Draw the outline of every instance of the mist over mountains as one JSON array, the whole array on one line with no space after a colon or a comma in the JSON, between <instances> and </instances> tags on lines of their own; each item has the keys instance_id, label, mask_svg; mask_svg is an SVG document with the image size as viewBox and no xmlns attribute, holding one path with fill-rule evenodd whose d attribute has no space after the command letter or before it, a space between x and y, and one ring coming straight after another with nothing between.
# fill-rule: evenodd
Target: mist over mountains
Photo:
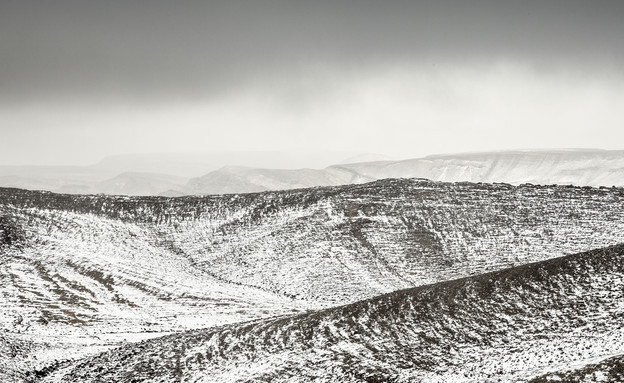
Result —
<instances>
[{"instance_id":1,"label":"mist over mountains","mask_svg":"<svg viewBox=\"0 0 624 383\"><path fill-rule=\"evenodd\" d=\"M373 156L359 156L319 169L287 169L214 165L230 158L165 155L114 157L88 167L0 167L0 182L17 188L0 188L0 381L33 382L114 381L187 382L422 381L434 382L547 381L554 379L586 379L619 372L624 346L621 321L622 247L624 235L624 181L624 151L580 150L537 150L440 155L404 160L389 160ZM258 166L281 160L273 154L247 158ZM215 169L195 178L193 174L211 166Z\"/></svg>"},{"instance_id":2,"label":"mist over mountains","mask_svg":"<svg viewBox=\"0 0 624 383\"><path fill-rule=\"evenodd\" d=\"M624 1L379 1L59 0L0 2L0 383L624 383L624 22Z\"/></svg>"},{"instance_id":3,"label":"mist over mountains","mask_svg":"<svg viewBox=\"0 0 624 383\"><path fill-rule=\"evenodd\" d=\"M420 178L448 182L501 182L517 185L524 183L543 184L568 184L580 186L624 186L624 151L570 149L566 150L532 150L440 155L404 160L375 160L381 156L369 155L350 157L355 163L343 163L336 153L328 154L323 161L334 164L327 167L315 169L299 167L305 164L320 163L318 156L271 153L134 155L111 157L89 167L0 166L0 186L78 194L159 195L170 196L243 193L363 183L386 178ZM290 169L281 169L274 166L288 162Z\"/></svg>"}]
</instances>

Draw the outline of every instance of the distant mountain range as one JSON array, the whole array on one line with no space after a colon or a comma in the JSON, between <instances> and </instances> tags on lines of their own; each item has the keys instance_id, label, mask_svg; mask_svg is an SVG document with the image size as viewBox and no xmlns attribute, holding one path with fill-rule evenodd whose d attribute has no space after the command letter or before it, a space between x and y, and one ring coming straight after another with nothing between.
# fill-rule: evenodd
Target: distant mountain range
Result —
<instances>
[{"instance_id":1,"label":"distant mountain range","mask_svg":"<svg viewBox=\"0 0 624 383\"><path fill-rule=\"evenodd\" d=\"M166 155L141 155L119 158L111 158L91 167L0 167L0 186L78 194L161 195L168 196L241 193L363 183L386 178L423 178L438 181L500 182L515 185L526 183L541 184L568 184L580 186L624 186L624 151L615 151L580 149L563 150L534 150L440 155L397 161L386 160L337 164L321 169L279 169L233 165L240 163L268 164L277 162L274 155L266 158L258 155L236 160L236 156L221 158ZM230 161L229 166L222 166L203 175L201 171L224 161ZM352 158L358 160L376 158L380 156L362 156ZM300 159L292 164L302 163Z\"/></svg>"}]
</instances>

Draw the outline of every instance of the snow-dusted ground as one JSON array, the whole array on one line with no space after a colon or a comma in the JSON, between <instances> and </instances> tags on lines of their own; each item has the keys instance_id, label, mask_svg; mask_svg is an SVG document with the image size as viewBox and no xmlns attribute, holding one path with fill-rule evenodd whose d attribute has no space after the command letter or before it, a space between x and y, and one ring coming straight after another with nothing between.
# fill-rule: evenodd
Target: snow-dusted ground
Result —
<instances>
[{"instance_id":1,"label":"snow-dusted ground","mask_svg":"<svg viewBox=\"0 0 624 383\"><path fill-rule=\"evenodd\" d=\"M370 184L241 195L183 198L76 196L7 189L0 190L0 318L1 340L10 350L0 360L16 376L28 370L40 370L59 361L78 358L128 342L181 331L331 307L414 286L461 277L624 242L624 189L609 189L440 183L416 180L385 180Z\"/></svg>"},{"instance_id":2,"label":"snow-dusted ground","mask_svg":"<svg viewBox=\"0 0 624 383\"><path fill-rule=\"evenodd\" d=\"M466 382L525 381L549 371L569 370L612 355L624 353L624 245L517 267L497 272L396 292L348 305L311 313L187 332L127 345L71 364L46 376L45 382L75 381L230 382L362 382Z\"/></svg>"},{"instance_id":3,"label":"snow-dusted ground","mask_svg":"<svg viewBox=\"0 0 624 383\"><path fill-rule=\"evenodd\" d=\"M530 383L564 382L571 383L598 383L602 382L607 383L624 382L624 355L620 355L610 358L601 358L602 360L586 365L581 366L578 368L565 371L557 371L546 374L530 381Z\"/></svg>"},{"instance_id":4,"label":"snow-dusted ground","mask_svg":"<svg viewBox=\"0 0 624 383\"><path fill-rule=\"evenodd\" d=\"M620 190L555 187L513 187L504 185L446 184L421 181L379 181L368 185L230 197L229 206L243 205L232 213L230 221L221 223L184 221L170 239L203 268L220 277L243 284L257 286L282 294L329 305L344 303L399 289L543 259L618 243L624 241L624 199Z\"/></svg>"},{"instance_id":5,"label":"snow-dusted ground","mask_svg":"<svg viewBox=\"0 0 624 383\"><path fill-rule=\"evenodd\" d=\"M220 280L195 267L191 260L162 245L157 233L141 225L89 214L78 214L66 211L29 209L21 210L8 209L3 212L22 225L25 243L23 248L15 246L2 249L0 268L2 283L0 326L12 338L27 342L31 346L24 362L31 368L40 368L58 360L64 360L103 350L115 345L193 328L204 327L302 310L305 306L296 301L254 288L240 286Z\"/></svg>"}]
</instances>

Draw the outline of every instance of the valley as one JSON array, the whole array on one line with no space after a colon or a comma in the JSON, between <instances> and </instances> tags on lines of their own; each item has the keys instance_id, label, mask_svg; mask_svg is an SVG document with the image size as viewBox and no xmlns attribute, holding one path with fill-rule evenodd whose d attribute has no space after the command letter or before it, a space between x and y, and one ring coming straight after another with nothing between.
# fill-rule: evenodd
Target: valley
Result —
<instances>
[{"instance_id":1,"label":"valley","mask_svg":"<svg viewBox=\"0 0 624 383\"><path fill-rule=\"evenodd\" d=\"M232 195L192 196L174 198L60 194L0 188L0 292L2 345L12 357L0 360L6 375L17 381L32 379L36 371L64 371L76 361L120 346L132 349L139 340L226 327L310 315L407 289L468 277L475 279L494 271L624 243L624 190L616 188L432 182L418 179L388 179L365 184ZM615 338L590 355L599 355L620 340ZM495 352L485 348L477 353Z\"/></svg>"},{"instance_id":2,"label":"valley","mask_svg":"<svg viewBox=\"0 0 624 383\"><path fill-rule=\"evenodd\" d=\"M305 382L310 381L373 382L413 382L525 381L541 371L566 369L593 359L624 352L624 336L621 319L624 312L621 302L624 297L624 246L619 246L563 257L476 276L399 291L344 306L298 315L192 331L124 346L71 364L43 381L55 381L59 378L69 381L133 381Z\"/></svg>"}]
</instances>

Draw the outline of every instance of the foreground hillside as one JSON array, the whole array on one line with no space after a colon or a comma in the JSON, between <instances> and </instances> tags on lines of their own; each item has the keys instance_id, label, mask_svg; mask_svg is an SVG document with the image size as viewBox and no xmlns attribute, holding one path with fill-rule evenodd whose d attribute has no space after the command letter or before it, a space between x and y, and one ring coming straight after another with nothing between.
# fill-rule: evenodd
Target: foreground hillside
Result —
<instances>
[{"instance_id":1,"label":"foreground hillside","mask_svg":"<svg viewBox=\"0 0 624 383\"><path fill-rule=\"evenodd\" d=\"M584 365L593 360L624 353L624 305L624 246L620 245L471 277L399 291L347 305L311 313L187 332L127 345L75 362L47 375L45 381L262 382L289 382L324 381L357 382L365 381L384 382L525 381L542 373Z\"/></svg>"},{"instance_id":2,"label":"foreground hillside","mask_svg":"<svg viewBox=\"0 0 624 383\"><path fill-rule=\"evenodd\" d=\"M154 228L140 223L68 211L33 208L16 209L3 205L4 215L0 217L0 358L0 382L17 382L23 371L102 350L127 341L134 341L192 328L203 327L304 310L300 303L273 293L224 281L197 267L193 261L170 246ZM70 209L77 207L70 202L66 206ZM2 347L11 350L3 354Z\"/></svg>"},{"instance_id":3,"label":"foreground hillside","mask_svg":"<svg viewBox=\"0 0 624 383\"><path fill-rule=\"evenodd\" d=\"M615 357L610 358L575 369L568 371L557 371L549 373L531 380L530 383L545 383L558 381L560 382L575 383L614 382L624 382L624 355L620 355Z\"/></svg>"},{"instance_id":4,"label":"foreground hillside","mask_svg":"<svg viewBox=\"0 0 624 383\"><path fill-rule=\"evenodd\" d=\"M101 351L122 344L168 333L313 310L354 302L397 290L462 277L624 242L624 189L606 189L523 185L451 184L417 180L384 180L369 184L240 195L172 198L154 197L80 196L0 188L0 317L1 341L13 350L0 358L15 374Z\"/></svg>"}]
</instances>

